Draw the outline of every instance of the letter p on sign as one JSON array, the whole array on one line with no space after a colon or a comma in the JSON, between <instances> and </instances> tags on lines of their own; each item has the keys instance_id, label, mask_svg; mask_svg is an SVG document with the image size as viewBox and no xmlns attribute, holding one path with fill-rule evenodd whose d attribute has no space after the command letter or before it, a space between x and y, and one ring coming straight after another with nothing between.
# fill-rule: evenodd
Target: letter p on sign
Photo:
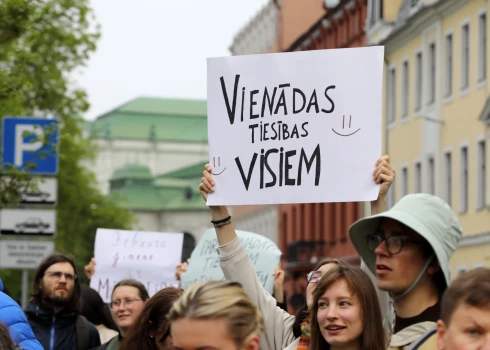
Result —
<instances>
[{"instance_id":1,"label":"letter p on sign","mask_svg":"<svg viewBox=\"0 0 490 350\"><path fill-rule=\"evenodd\" d=\"M15 127L15 155L14 164L19 167L23 165L24 163L23 157L24 151L28 151L32 152L37 151L43 146L42 137L43 139L43 132L40 128L33 125L21 125L17 124ZM27 135L38 136L31 142L25 140L26 133Z\"/></svg>"},{"instance_id":2,"label":"letter p on sign","mask_svg":"<svg viewBox=\"0 0 490 350\"><path fill-rule=\"evenodd\" d=\"M36 118L23 118L8 117L3 118L2 135L2 165L3 169L14 167L20 170L26 170L33 175L56 175L58 171L59 137L59 126L58 121L54 119ZM25 166L29 164L28 168Z\"/></svg>"}]
</instances>

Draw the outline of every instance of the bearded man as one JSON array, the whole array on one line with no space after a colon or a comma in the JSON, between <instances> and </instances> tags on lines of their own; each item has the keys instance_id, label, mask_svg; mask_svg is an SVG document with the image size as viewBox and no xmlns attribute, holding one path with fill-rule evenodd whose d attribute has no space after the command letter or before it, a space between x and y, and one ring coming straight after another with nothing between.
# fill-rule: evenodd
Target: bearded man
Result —
<instances>
[{"instance_id":1,"label":"bearded man","mask_svg":"<svg viewBox=\"0 0 490 350\"><path fill-rule=\"evenodd\" d=\"M25 311L29 322L37 338L45 350L65 349L70 350L87 350L100 345L100 339L97 329L79 313L81 300L81 291L74 260L63 254L55 253L45 259L39 266L35 274L32 298Z\"/></svg>"}]
</instances>

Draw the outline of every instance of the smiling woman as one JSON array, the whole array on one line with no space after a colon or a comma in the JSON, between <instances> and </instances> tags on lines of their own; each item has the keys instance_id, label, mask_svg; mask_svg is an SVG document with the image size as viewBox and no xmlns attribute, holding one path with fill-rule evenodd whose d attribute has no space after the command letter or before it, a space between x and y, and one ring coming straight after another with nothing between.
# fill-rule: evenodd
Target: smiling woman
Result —
<instances>
[{"instance_id":1,"label":"smiling woman","mask_svg":"<svg viewBox=\"0 0 490 350\"><path fill-rule=\"evenodd\" d=\"M369 276L362 269L352 266L338 265L333 267L320 279L313 293L313 303L310 314L311 322L311 337L310 350L328 350L332 348L339 349L377 350L386 348L386 336L382 326L383 321L375 288Z\"/></svg>"}]
</instances>

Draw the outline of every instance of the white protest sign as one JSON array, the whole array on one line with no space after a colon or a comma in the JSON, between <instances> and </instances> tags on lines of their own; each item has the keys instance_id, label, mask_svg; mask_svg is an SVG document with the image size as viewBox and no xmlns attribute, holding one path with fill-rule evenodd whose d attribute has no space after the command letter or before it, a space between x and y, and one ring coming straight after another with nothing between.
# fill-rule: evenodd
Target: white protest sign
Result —
<instances>
[{"instance_id":1,"label":"white protest sign","mask_svg":"<svg viewBox=\"0 0 490 350\"><path fill-rule=\"evenodd\" d=\"M208 198L208 205L233 205L322 202L367 201L377 199L379 186L374 183L372 173L381 150L382 84L384 51L383 47L357 48L211 58L207 59L208 79L208 129L210 162L216 182L215 190Z\"/></svg>"},{"instance_id":2,"label":"white protest sign","mask_svg":"<svg viewBox=\"0 0 490 350\"><path fill-rule=\"evenodd\" d=\"M90 287L96 290L105 302L110 302L111 295L114 285L122 279L135 279L144 284L151 296L165 287L178 285L175 276L175 268L181 261L183 238L183 233L166 233L131 231L105 229L98 229L96 234L95 249L96 268L90 282Z\"/></svg>"},{"instance_id":3,"label":"white protest sign","mask_svg":"<svg viewBox=\"0 0 490 350\"><path fill-rule=\"evenodd\" d=\"M181 288L186 289L193 284L200 281L211 281L224 280L224 276L219 264L219 257L216 250L218 244L215 229L208 229L203 236L192 253L187 271L181 277ZM256 273L264 288L272 295L273 290L273 272L278 265L282 254L278 247L270 240L263 236L249 232L237 230L236 232L251 260L255 268Z\"/></svg>"}]
</instances>

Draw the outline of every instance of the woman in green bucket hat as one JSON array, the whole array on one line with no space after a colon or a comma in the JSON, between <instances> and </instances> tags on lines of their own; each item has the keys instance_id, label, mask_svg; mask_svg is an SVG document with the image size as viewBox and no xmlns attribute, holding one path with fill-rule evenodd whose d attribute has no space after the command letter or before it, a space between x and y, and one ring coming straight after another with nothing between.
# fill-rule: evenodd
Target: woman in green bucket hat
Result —
<instances>
[{"instance_id":1,"label":"woman in green bucket hat","mask_svg":"<svg viewBox=\"0 0 490 350\"><path fill-rule=\"evenodd\" d=\"M432 331L440 315L440 301L443 293L450 283L449 272L449 260L462 236L461 226L456 216L448 204L438 197L427 194L412 194L404 197L388 211L359 220L350 227L349 232L352 243L366 265L376 275L378 288L391 294L396 314L389 349L409 349L420 337L427 335L418 349L437 349Z\"/></svg>"}]
</instances>

